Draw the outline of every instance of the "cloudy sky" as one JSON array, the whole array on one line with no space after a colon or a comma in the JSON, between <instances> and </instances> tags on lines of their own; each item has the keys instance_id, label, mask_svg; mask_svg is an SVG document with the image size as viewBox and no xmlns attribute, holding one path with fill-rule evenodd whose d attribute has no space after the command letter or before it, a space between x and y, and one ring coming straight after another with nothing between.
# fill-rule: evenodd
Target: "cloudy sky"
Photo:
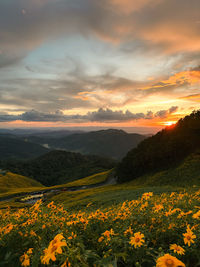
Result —
<instances>
[{"instance_id":1,"label":"cloudy sky","mask_svg":"<svg viewBox=\"0 0 200 267\"><path fill-rule=\"evenodd\" d=\"M0 127L61 126L114 126L162 127L171 123L199 108L200 94L200 0L58 0L0 0Z\"/></svg>"}]
</instances>

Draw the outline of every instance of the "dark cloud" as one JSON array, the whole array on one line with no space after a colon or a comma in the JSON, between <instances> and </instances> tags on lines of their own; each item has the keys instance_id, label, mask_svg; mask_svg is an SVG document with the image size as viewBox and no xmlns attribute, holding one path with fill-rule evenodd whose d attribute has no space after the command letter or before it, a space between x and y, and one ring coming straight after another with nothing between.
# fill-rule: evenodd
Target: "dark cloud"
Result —
<instances>
[{"instance_id":1,"label":"dark cloud","mask_svg":"<svg viewBox=\"0 0 200 267\"><path fill-rule=\"evenodd\" d=\"M169 114L175 113L178 109L178 106L172 106L170 109L166 110L161 110L155 113L155 117L163 118L167 118Z\"/></svg>"},{"instance_id":2,"label":"dark cloud","mask_svg":"<svg viewBox=\"0 0 200 267\"><path fill-rule=\"evenodd\" d=\"M171 113L175 113L178 109L178 106L172 106L169 110L170 115Z\"/></svg>"},{"instance_id":3,"label":"dark cloud","mask_svg":"<svg viewBox=\"0 0 200 267\"><path fill-rule=\"evenodd\" d=\"M120 122L136 120L145 119L149 120L158 117L163 118L167 117L167 115L177 111L178 107L172 107L168 110L163 110L159 111L154 114L152 111L148 111L146 114L142 113L133 113L128 110L124 112L124 111L120 110L114 111L110 109L105 109L101 108L93 112L89 112L85 115L76 114L72 115L66 115L59 110L54 113L45 113L34 110L29 111L25 112L20 115L10 115L4 114L0 115L0 122L4 122L13 121L19 120L29 122L59 122L57 121L64 122Z\"/></svg>"},{"instance_id":4,"label":"dark cloud","mask_svg":"<svg viewBox=\"0 0 200 267\"><path fill-rule=\"evenodd\" d=\"M17 75L6 79L3 74L9 75L5 67L18 63L32 51L44 44L61 38L81 35L90 43L91 39L96 41L101 40L109 46L114 55L118 55L124 59L131 56L136 66L138 58L134 59L134 55L151 55L153 64L154 56L162 56L175 61L173 65L177 73L185 71L186 66L193 67L199 65L200 55L199 14L200 0L104 0L13 0L0 0L0 66L2 73L0 87L0 104L14 110L39 110L42 114L29 113L23 115L38 119L44 114L44 119L48 120L48 115L56 121L59 117L62 121L63 115L55 114L56 110L67 110L77 108L91 110L95 108L108 107L108 110L101 109L97 112L91 113L84 117L75 117L79 119L94 121L109 120L117 118L124 120L139 118L151 119L156 116L164 117L172 111L162 110L154 114L150 111L146 113L133 114L127 110L127 114L119 111L113 112L113 108L121 108L128 104L144 101L146 97L159 93L162 97L169 93L176 98L182 89L186 91L191 84L187 75L184 81L179 75L164 73L162 77L157 77L151 81L141 82L134 77L126 78L112 70L113 66L107 71L101 69L99 75L87 75L87 65L75 60L73 55L65 60L66 76L52 75L52 79L41 78L40 74L45 74L44 70L40 72L40 63L28 66L26 61L24 69L30 74L19 79ZM45 65L52 66L52 70L59 69L54 62L49 62ZM9 116L1 117L6 120L14 118ZM184 93L186 95L193 94L193 91ZM125 70L131 66L122 65ZM142 77L146 70L141 70ZM200 71L197 67L193 71ZM65 71L60 68L62 73ZM73 67L68 69L69 65Z\"/></svg>"},{"instance_id":5,"label":"dark cloud","mask_svg":"<svg viewBox=\"0 0 200 267\"><path fill-rule=\"evenodd\" d=\"M39 46L43 43L65 35L80 34L85 37L92 36L96 36L106 41L121 44L121 48L125 49L129 43L129 48L132 52L138 49L148 50L164 51L168 53L183 52L190 52L199 51L200 47L199 43L200 39L199 30L199 12L200 4L199 0L153 0L105 0L101 1L95 0L47 0L16 0L14 1L0 0L0 47L5 57L11 55L6 64L12 63L16 57L20 58L24 56L30 51Z\"/></svg>"}]
</instances>

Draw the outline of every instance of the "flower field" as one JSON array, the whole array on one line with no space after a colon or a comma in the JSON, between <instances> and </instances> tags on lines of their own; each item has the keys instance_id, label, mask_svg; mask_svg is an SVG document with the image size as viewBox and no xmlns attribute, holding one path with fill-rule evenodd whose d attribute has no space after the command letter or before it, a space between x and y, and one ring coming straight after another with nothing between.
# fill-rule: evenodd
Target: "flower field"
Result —
<instances>
[{"instance_id":1,"label":"flower field","mask_svg":"<svg viewBox=\"0 0 200 267\"><path fill-rule=\"evenodd\" d=\"M56 205L52 202L47 205L39 201L34 206L15 210L7 209L0 211L0 266L7 266L11 267L24 266L58 266L62 267L91 266L97 267L106 266L110 267L137 266L177 267L180 266L195 267L200 266L200 191L185 191L181 192L164 193L160 195L155 195L151 192L145 193L138 199L130 201L126 201L120 204L95 210L90 203L84 209L74 212L65 209L60 205Z\"/></svg>"}]
</instances>

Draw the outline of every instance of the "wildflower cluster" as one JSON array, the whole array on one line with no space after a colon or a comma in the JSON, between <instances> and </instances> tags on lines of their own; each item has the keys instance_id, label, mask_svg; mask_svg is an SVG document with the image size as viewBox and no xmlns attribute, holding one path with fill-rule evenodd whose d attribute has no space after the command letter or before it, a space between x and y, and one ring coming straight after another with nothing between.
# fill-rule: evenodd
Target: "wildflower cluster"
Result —
<instances>
[{"instance_id":1,"label":"wildflower cluster","mask_svg":"<svg viewBox=\"0 0 200 267\"><path fill-rule=\"evenodd\" d=\"M4 266L58 266L62 267L91 266L95 267L112 266L128 266L185 267L197 266L200 261L200 191L194 192L185 192L178 193L167 193L160 195L155 195L151 192L145 193L137 200L127 201L123 203L105 208L94 210L91 205L87 206L83 209L76 212L69 211L61 206L52 202L45 206L40 200L33 207L14 210L0 210L0 263Z\"/></svg>"}]
</instances>

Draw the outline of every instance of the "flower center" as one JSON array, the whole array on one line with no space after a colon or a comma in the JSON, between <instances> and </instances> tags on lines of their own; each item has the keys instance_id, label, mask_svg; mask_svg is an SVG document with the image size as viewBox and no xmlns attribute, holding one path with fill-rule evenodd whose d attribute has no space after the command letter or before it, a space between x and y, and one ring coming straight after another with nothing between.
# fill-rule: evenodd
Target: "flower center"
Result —
<instances>
[{"instance_id":1,"label":"flower center","mask_svg":"<svg viewBox=\"0 0 200 267\"><path fill-rule=\"evenodd\" d=\"M135 240L135 241L137 244L140 240L140 238L136 237Z\"/></svg>"},{"instance_id":2,"label":"flower center","mask_svg":"<svg viewBox=\"0 0 200 267\"><path fill-rule=\"evenodd\" d=\"M57 246L54 245L51 249L51 253L53 253L57 250Z\"/></svg>"},{"instance_id":3,"label":"flower center","mask_svg":"<svg viewBox=\"0 0 200 267\"><path fill-rule=\"evenodd\" d=\"M167 267L173 267L174 265L174 261L170 259L167 259L165 263Z\"/></svg>"},{"instance_id":4,"label":"flower center","mask_svg":"<svg viewBox=\"0 0 200 267\"><path fill-rule=\"evenodd\" d=\"M191 238L191 236L187 236L187 239L190 240Z\"/></svg>"}]
</instances>

